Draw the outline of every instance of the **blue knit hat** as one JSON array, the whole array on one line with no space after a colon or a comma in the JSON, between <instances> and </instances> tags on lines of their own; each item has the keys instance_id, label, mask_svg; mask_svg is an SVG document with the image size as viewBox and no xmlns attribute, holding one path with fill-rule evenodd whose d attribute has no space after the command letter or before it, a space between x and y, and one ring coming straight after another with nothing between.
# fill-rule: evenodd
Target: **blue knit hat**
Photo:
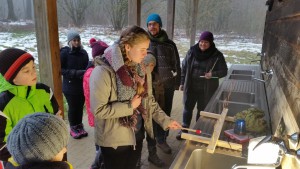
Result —
<instances>
[{"instance_id":1,"label":"blue knit hat","mask_svg":"<svg viewBox=\"0 0 300 169\"><path fill-rule=\"evenodd\" d=\"M153 13L149 15L146 21L147 26L149 25L147 24L151 21L154 21L158 23L159 23L160 27L162 27L162 23L161 18L158 14L154 13Z\"/></svg>"},{"instance_id":2,"label":"blue knit hat","mask_svg":"<svg viewBox=\"0 0 300 169\"><path fill-rule=\"evenodd\" d=\"M26 116L18 122L9 135L7 139L7 148L13 158L18 164L22 165L33 162L46 161L52 160L60 151L67 146L69 136L68 135L68 130L65 122L60 118L54 115L47 113L34 113Z\"/></svg>"}]
</instances>

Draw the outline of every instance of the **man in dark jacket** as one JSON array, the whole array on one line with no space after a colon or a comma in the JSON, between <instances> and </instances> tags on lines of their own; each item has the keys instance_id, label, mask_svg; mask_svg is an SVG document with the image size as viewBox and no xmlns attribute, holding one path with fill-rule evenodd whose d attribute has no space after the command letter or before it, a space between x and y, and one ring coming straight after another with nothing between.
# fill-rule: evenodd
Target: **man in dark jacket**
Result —
<instances>
[{"instance_id":1,"label":"man in dark jacket","mask_svg":"<svg viewBox=\"0 0 300 169\"><path fill-rule=\"evenodd\" d=\"M197 107L196 122L200 115L200 111L203 111L210 99L217 89L219 85L219 78L226 77L228 69L223 54L215 47L213 33L206 31L201 34L201 35L198 43L191 47L182 63L182 67L181 80L180 90L184 90L183 97L184 110L183 113L183 121L182 126L187 128L190 127L190 123L192 118L192 114L196 103L197 103ZM179 141L181 138L181 131L180 131L176 137ZM184 130L182 132L188 132Z\"/></svg>"},{"instance_id":2,"label":"man in dark jacket","mask_svg":"<svg viewBox=\"0 0 300 169\"><path fill-rule=\"evenodd\" d=\"M150 44L149 49L155 57L157 61L156 66L153 72L153 83L154 93L156 100L167 115L170 116L172 105L173 100L174 92L179 87L180 83L180 77L181 71L180 64L180 60L177 48L174 42L168 38L167 34L162 28L162 22L160 16L154 13L149 15L146 22L151 41ZM157 145L164 153L170 154L171 150L170 146L166 143L166 139L169 133L165 131L162 128L155 124L154 125L154 132L156 136L156 140L150 139L150 137L147 137L148 144L149 156L148 160L153 163L157 166L161 166L163 164L161 160L157 157L156 150L156 142L157 140Z\"/></svg>"}]
</instances>

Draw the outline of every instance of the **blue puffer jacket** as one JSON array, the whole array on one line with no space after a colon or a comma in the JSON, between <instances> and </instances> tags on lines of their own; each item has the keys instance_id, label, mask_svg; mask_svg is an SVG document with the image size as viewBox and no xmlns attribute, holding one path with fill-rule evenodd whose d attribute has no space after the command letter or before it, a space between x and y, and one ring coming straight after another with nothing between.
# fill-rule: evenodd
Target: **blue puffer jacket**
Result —
<instances>
[{"instance_id":1,"label":"blue puffer jacket","mask_svg":"<svg viewBox=\"0 0 300 169\"><path fill-rule=\"evenodd\" d=\"M67 47L64 47L60 50L61 66L63 78L63 93L66 94L83 94L83 76L87 67L89 59L87 52L83 49L79 49L71 50L71 48L66 46Z\"/></svg>"}]
</instances>

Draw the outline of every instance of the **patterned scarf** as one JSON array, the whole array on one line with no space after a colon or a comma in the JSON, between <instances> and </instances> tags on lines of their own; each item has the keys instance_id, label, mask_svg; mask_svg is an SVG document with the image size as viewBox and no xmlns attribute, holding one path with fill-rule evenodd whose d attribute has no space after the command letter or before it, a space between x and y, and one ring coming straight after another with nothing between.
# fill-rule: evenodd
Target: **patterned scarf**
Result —
<instances>
[{"instance_id":1,"label":"patterned scarf","mask_svg":"<svg viewBox=\"0 0 300 169\"><path fill-rule=\"evenodd\" d=\"M105 51L104 57L106 61L110 64L115 71L117 76L116 75L117 81L117 95L118 101L126 101L130 100L136 95L137 91L137 86L138 82L144 86L144 92L140 95L142 98L147 97L147 83L145 83L145 65L141 64L130 63L130 65L125 65L120 49L117 44L114 44ZM146 111L142 104L138 107L138 108L134 110L133 115L119 118L119 121L122 126L129 127L135 129L136 129L136 125L138 121L138 116L140 113L145 121L146 117Z\"/></svg>"}]
</instances>

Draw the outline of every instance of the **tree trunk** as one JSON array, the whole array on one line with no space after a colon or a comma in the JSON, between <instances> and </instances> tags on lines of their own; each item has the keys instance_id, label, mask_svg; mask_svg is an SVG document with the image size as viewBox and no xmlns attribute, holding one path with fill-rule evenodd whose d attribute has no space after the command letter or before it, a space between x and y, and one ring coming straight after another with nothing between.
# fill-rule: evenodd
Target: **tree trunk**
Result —
<instances>
[{"instance_id":1,"label":"tree trunk","mask_svg":"<svg viewBox=\"0 0 300 169\"><path fill-rule=\"evenodd\" d=\"M13 0L7 0L8 10L8 14L7 19L9 20L16 21L17 19L17 18L14 12Z\"/></svg>"},{"instance_id":2,"label":"tree trunk","mask_svg":"<svg viewBox=\"0 0 300 169\"><path fill-rule=\"evenodd\" d=\"M66 13L71 19L75 27L80 27L83 25L85 18L85 12L92 2L94 0L63 0L61 1L62 5L61 6Z\"/></svg>"},{"instance_id":3,"label":"tree trunk","mask_svg":"<svg viewBox=\"0 0 300 169\"><path fill-rule=\"evenodd\" d=\"M192 12L191 7L192 9L191 2L192 4L191 0L187 0L189 1L185 1L185 5L187 10L187 13L185 21L185 32L187 37L190 37L191 19Z\"/></svg>"},{"instance_id":4,"label":"tree trunk","mask_svg":"<svg viewBox=\"0 0 300 169\"><path fill-rule=\"evenodd\" d=\"M32 4L33 6L32 0L26 0L26 19L31 20L32 20Z\"/></svg>"},{"instance_id":5,"label":"tree trunk","mask_svg":"<svg viewBox=\"0 0 300 169\"><path fill-rule=\"evenodd\" d=\"M196 21L197 20L198 8L199 0L193 0L192 7L193 7L192 12L192 16L191 14L192 18L191 24L190 35L190 46L193 46L195 43L196 27L197 26Z\"/></svg>"},{"instance_id":6,"label":"tree trunk","mask_svg":"<svg viewBox=\"0 0 300 169\"><path fill-rule=\"evenodd\" d=\"M113 29L116 31L121 30L126 24L127 15L128 11L128 0L109 0L109 4L105 5L105 9L107 13L111 23L113 25Z\"/></svg>"}]
</instances>

